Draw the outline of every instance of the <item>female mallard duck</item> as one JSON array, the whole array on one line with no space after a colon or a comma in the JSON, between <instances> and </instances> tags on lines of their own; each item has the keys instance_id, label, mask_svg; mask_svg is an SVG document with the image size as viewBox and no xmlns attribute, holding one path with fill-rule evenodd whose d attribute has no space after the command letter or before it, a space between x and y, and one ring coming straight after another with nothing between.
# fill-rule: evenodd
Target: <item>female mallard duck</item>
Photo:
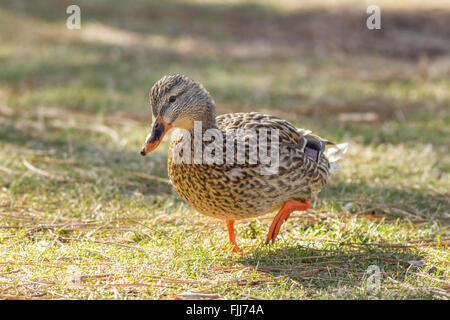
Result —
<instances>
[{"instance_id":1,"label":"female mallard duck","mask_svg":"<svg viewBox=\"0 0 450 320\"><path fill-rule=\"evenodd\" d=\"M305 210L310 206L312 197L320 191L327 182L330 171L330 163L339 159L346 150L348 144L342 144L323 152L326 145L335 144L314 135L303 129L298 129L288 122L279 118L254 112L250 113L235 113L216 116L214 102L202 85L182 75L177 74L163 77L151 88L150 99L154 119L151 132L146 139L140 154L146 155L157 147L167 132L172 128L178 128L177 134L173 135L169 149L168 166L169 177L177 193L189 204L200 213L225 220L233 251L239 251L234 234L234 220L258 216L280 209L272 222L267 238L267 242L275 240L282 224L294 210ZM265 134L266 142L275 153L276 169L265 173L262 169L270 167L274 169L273 163L257 161L249 155L255 146L250 141L257 145L258 149L262 149L262 133L270 130L274 135ZM239 135L229 135L234 130L245 130L244 148L239 149ZM207 150L211 151L211 157L207 160L205 156ZM244 151L244 156L240 157L234 150ZM198 133L202 134L198 140Z\"/></svg>"}]
</instances>

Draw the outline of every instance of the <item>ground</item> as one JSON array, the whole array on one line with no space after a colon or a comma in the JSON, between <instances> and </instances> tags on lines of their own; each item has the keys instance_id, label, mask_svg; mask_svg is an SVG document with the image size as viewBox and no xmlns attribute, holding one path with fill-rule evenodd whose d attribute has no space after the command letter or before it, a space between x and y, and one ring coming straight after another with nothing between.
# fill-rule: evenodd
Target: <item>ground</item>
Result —
<instances>
[{"instance_id":1,"label":"ground","mask_svg":"<svg viewBox=\"0 0 450 320\"><path fill-rule=\"evenodd\" d=\"M449 299L449 237L450 53L450 6L444 1L377 2L382 11L382 30L368 30L365 26L367 4L362 1L205 1L76 1L81 6L81 30L66 29L66 8L75 1L30 1L7 0L0 5L0 299L182 299L193 293L211 294L206 298L281 299ZM204 84L215 100L219 113L259 111L277 115L333 141L350 143L350 149L340 163L340 169L306 212L297 212L284 224L275 245L263 244L274 213L252 220L236 222L237 240L244 251L240 254L229 253L225 223L196 213L176 195L167 181L167 141L145 159L138 154L151 122L148 93L153 83L165 74L180 72Z\"/></svg>"}]
</instances>

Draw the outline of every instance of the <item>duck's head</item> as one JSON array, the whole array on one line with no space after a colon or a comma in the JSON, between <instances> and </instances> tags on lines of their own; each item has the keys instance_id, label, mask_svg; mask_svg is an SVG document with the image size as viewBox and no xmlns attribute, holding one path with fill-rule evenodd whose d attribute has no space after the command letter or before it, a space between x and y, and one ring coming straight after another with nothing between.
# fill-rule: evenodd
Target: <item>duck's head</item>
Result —
<instances>
[{"instance_id":1,"label":"duck's head","mask_svg":"<svg viewBox=\"0 0 450 320\"><path fill-rule=\"evenodd\" d=\"M153 120L151 131L148 135L140 152L143 156L156 149L166 133L172 128L179 128L193 131L194 121L202 121L202 128L208 128L215 125L215 105L209 94L200 83L198 83L181 74L165 76L156 82L152 88L150 94L150 103L152 108Z\"/></svg>"}]
</instances>

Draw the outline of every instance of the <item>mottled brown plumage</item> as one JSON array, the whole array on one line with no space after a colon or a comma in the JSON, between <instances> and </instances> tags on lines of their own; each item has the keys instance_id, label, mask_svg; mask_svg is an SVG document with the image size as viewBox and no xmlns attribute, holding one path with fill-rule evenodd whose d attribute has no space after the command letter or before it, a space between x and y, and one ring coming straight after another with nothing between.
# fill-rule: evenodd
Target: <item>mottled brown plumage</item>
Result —
<instances>
[{"instance_id":1,"label":"mottled brown plumage","mask_svg":"<svg viewBox=\"0 0 450 320\"><path fill-rule=\"evenodd\" d=\"M226 164L225 159L223 164L176 164L172 161L173 151L177 143L181 143L180 138L172 140L169 150L168 167L169 177L177 193L188 203L199 212L206 215L222 219L240 219L254 217L279 209L286 200L306 201L319 192L328 180L329 170L329 163L325 156L321 157L318 163L306 156L303 151L305 144L305 137L310 137L287 122L278 118L258 113L237 113L218 116L216 120L218 129L223 132L227 130L243 128L248 129L255 129L262 126L267 126L280 130L279 150L280 150L278 174L270 175L262 175L260 171L261 164L248 164L248 145L246 145L246 155L244 164ZM212 142L203 142L203 150L206 146ZM236 141L234 141L234 150L237 150ZM192 158L194 152L192 143ZM224 149L223 156L226 154Z\"/></svg>"},{"instance_id":2,"label":"mottled brown plumage","mask_svg":"<svg viewBox=\"0 0 450 320\"><path fill-rule=\"evenodd\" d=\"M189 205L202 214L226 220L231 220L255 217L279 209L288 201L304 204L321 190L329 180L330 164L325 154L321 153L319 158L307 154L305 147L311 151L311 145L318 152L322 152L325 146L332 143L312 134L306 130L297 128L288 122L273 116L257 113L237 113L215 116L215 105L209 94L201 85L182 75L165 76L152 87L150 98L154 116L164 127L164 134L171 127L184 129L192 139L189 145L191 164L174 162L174 155L181 156L187 149L180 152L183 135L179 132L174 134L169 148L168 167L169 177L176 191ZM250 143L245 145L245 162L238 165L235 153L232 165L226 161L226 148L231 146L237 151L237 139L226 134L232 130L248 130L248 142L254 138L258 141L261 129L274 129L279 131L279 168L276 174L261 174L261 168L265 166L260 163L250 163L249 158ZM224 142L221 157L222 163L194 163L194 121L201 121L203 131L214 128ZM202 143L202 150L221 141L215 140ZM269 146L271 137L269 132Z\"/></svg>"}]
</instances>

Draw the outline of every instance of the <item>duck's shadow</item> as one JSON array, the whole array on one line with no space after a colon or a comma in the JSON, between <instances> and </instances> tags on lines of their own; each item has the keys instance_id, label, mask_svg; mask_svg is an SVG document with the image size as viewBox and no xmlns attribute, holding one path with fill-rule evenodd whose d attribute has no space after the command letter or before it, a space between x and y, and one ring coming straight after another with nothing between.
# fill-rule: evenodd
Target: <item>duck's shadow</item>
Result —
<instances>
[{"instance_id":1,"label":"duck's shadow","mask_svg":"<svg viewBox=\"0 0 450 320\"><path fill-rule=\"evenodd\" d=\"M380 282L386 279L390 281L405 281L409 268L417 268L422 257L408 247L399 247L375 245L341 244L326 245L321 249L300 245L296 245L279 248L268 248L260 247L250 252L236 256L236 262L242 265L254 267L258 273L265 274L277 279L288 278L294 283L306 289L321 290L332 290L344 286L351 286L359 288L363 291L370 290L373 283L373 275L380 275Z\"/></svg>"}]
</instances>

